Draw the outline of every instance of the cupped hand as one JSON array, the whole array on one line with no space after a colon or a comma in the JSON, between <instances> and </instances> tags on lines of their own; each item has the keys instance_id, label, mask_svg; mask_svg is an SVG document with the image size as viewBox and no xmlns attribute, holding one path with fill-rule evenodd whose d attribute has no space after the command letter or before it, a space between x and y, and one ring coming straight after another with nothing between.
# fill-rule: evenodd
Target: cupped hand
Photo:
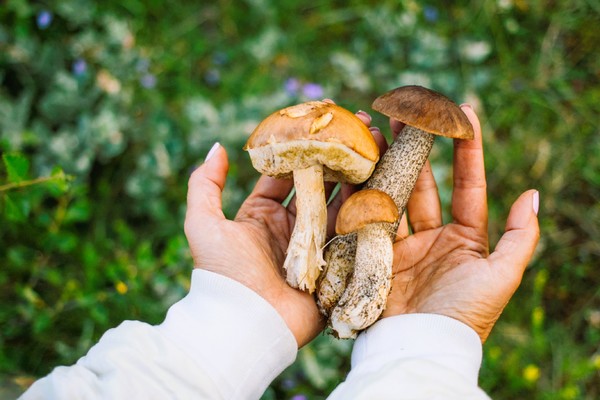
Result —
<instances>
[{"instance_id":1,"label":"cupped hand","mask_svg":"<svg viewBox=\"0 0 600 400\"><path fill-rule=\"evenodd\" d=\"M293 199L286 208L282 203L292 190L293 181L261 176L251 193L242 205L233 221L226 218L222 210L222 194L228 169L228 161L225 149L217 144L211 151L202 165L194 171L189 181L185 230L196 268L200 268L226 276L239 282L257 293L272 305L284 320L296 338L299 348L309 342L323 329L325 321L319 312L314 297L310 294L290 287L286 282L282 267L295 220L295 203ZM328 208L329 227L333 225L339 205L336 200ZM368 127L371 119L366 113L360 112L356 114ZM373 133L379 144L386 141L376 128ZM327 183L325 192L330 193L335 185Z\"/></svg>"},{"instance_id":2,"label":"cupped hand","mask_svg":"<svg viewBox=\"0 0 600 400\"><path fill-rule=\"evenodd\" d=\"M312 296L287 286L281 268L294 222L294 215L281 205L293 187L292 180L279 180L264 176L259 179L253 191L245 201L233 221L226 218L222 210L222 194L229 165L225 149L217 144L211 151L205 162L193 172L189 180L185 231L196 268L200 268L226 276L241 283L258 294L273 306L282 317L294 335L299 347L309 342L321 329L323 322Z\"/></svg>"},{"instance_id":3,"label":"cupped hand","mask_svg":"<svg viewBox=\"0 0 600 400\"><path fill-rule=\"evenodd\" d=\"M508 217L505 230L493 253L489 254L486 183L480 122L472 108L466 105L461 107L474 127L475 140L455 140L453 190L451 212L453 221L443 226L441 206L436 184L429 163L423 168L407 207L408 219L404 218L399 228L397 240L394 245L394 276L391 291L383 317L412 313L434 313L454 318L472 327L484 342L511 297L519 285L525 269L532 256L539 238L537 215L540 194L534 190L526 191L514 202ZM392 121L392 129L397 132L401 126ZM409 235L408 223L413 230Z\"/></svg>"}]
</instances>

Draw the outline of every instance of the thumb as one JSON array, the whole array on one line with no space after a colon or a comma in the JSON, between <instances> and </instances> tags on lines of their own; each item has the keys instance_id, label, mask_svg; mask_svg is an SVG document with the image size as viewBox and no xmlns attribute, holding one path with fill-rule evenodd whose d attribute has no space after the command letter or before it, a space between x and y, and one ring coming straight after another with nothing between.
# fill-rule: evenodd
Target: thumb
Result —
<instances>
[{"instance_id":1,"label":"thumb","mask_svg":"<svg viewBox=\"0 0 600 400\"><path fill-rule=\"evenodd\" d=\"M519 283L525 269L532 257L539 239L539 228L537 214L539 207L539 192L535 190L529 190L521 195L513 204L507 220L505 232L499 241L493 253L489 256L488 260L502 270L506 269L506 266L511 266L512 270L503 272L511 274Z\"/></svg>"},{"instance_id":2,"label":"thumb","mask_svg":"<svg viewBox=\"0 0 600 400\"><path fill-rule=\"evenodd\" d=\"M209 152L203 164L194 171L190 177L188 185L186 225L190 224L194 226L210 226L205 224L209 223L216 218L221 219L225 218L222 210L222 193L225 183L229 165L226 151L219 143L215 143Z\"/></svg>"}]
</instances>

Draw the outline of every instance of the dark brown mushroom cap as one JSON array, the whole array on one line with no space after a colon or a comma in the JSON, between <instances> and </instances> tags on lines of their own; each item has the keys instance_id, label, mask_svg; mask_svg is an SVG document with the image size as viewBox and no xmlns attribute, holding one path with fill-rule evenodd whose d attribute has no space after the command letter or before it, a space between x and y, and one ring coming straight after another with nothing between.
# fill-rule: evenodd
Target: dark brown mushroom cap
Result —
<instances>
[{"instance_id":1,"label":"dark brown mushroom cap","mask_svg":"<svg viewBox=\"0 0 600 400\"><path fill-rule=\"evenodd\" d=\"M471 123L458 105L442 94L420 86L404 86L392 90L376 98L372 105L374 110L404 123L432 134L461 139L473 139L474 133Z\"/></svg>"},{"instance_id":2,"label":"dark brown mushroom cap","mask_svg":"<svg viewBox=\"0 0 600 400\"><path fill-rule=\"evenodd\" d=\"M374 189L364 189L355 193L346 200L340 208L336 221L336 234L343 235L357 231L368 224L385 222L389 223L393 223L397 221L399 216L398 208L393 200L387 193Z\"/></svg>"}]
</instances>

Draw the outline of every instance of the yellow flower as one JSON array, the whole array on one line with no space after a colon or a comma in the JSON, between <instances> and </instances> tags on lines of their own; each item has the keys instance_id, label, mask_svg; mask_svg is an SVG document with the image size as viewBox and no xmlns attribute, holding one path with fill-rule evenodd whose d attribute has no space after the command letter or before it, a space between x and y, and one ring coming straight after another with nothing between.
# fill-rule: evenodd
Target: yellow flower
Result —
<instances>
[{"instance_id":1,"label":"yellow flower","mask_svg":"<svg viewBox=\"0 0 600 400\"><path fill-rule=\"evenodd\" d=\"M532 313L532 322L535 327L541 327L543 323L545 315L544 309L541 307L535 307Z\"/></svg>"},{"instance_id":2,"label":"yellow flower","mask_svg":"<svg viewBox=\"0 0 600 400\"><path fill-rule=\"evenodd\" d=\"M580 394L580 392L579 388L574 385L571 384L562 389L560 393L561 397L559 398L566 400L573 400L579 398Z\"/></svg>"},{"instance_id":3,"label":"yellow flower","mask_svg":"<svg viewBox=\"0 0 600 400\"><path fill-rule=\"evenodd\" d=\"M592 363L595 368L595 369L600 370L600 354L597 354L592 357Z\"/></svg>"},{"instance_id":4,"label":"yellow flower","mask_svg":"<svg viewBox=\"0 0 600 400\"><path fill-rule=\"evenodd\" d=\"M493 346L495 347L491 347L488 351L488 354L490 358L490 359L494 360L494 361L499 359L502 354L502 351L500 347L498 346Z\"/></svg>"},{"instance_id":5,"label":"yellow flower","mask_svg":"<svg viewBox=\"0 0 600 400\"><path fill-rule=\"evenodd\" d=\"M534 383L539 379L540 375L540 369L536 365L530 364L524 368L523 372L523 376L525 380L531 383Z\"/></svg>"},{"instance_id":6,"label":"yellow flower","mask_svg":"<svg viewBox=\"0 0 600 400\"><path fill-rule=\"evenodd\" d=\"M126 294L128 290L128 286L122 281L118 281L115 285L115 287L118 293L122 295Z\"/></svg>"}]
</instances>

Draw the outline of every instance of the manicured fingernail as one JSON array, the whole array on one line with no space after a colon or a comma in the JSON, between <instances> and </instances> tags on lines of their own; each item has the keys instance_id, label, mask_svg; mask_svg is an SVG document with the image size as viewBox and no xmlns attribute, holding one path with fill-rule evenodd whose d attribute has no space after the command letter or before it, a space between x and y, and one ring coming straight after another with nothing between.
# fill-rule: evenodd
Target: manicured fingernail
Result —
<instances>
[{"instance_id":1,"label":"manicured fingernail","mask_svg":"<svg viewBox=\"0 0 600 400\"><path fill-rule=\"evenodd\" d=\"M533 210L537 217L539 210L539 192L537 191L536 190L533 194L532 200Z\"/></svg>"},{"instance_id":2,"label":"manicured fingernail","mask_svg":"<svg viewBox=\"0 0 600 400\"><path fill-rule=\"evenodd\" d=\"M369 120L369 123L372 119L372 117L366 112L362 110L360 110L355 114L360 115L361 115L365 117Z\"/></svg>"},{"instance_id":3,"label":"manicured fingernail","mask_svg":"<svg viewBox=\"0 0 600 400\"><path fill-rule=\"evenodd\" d=\"M220 145L217 141L212 147L208 153L205 159L205 162L209 161L209 159L213 156L216 151L220 146Z\"/></svg>"}]
</instances>

